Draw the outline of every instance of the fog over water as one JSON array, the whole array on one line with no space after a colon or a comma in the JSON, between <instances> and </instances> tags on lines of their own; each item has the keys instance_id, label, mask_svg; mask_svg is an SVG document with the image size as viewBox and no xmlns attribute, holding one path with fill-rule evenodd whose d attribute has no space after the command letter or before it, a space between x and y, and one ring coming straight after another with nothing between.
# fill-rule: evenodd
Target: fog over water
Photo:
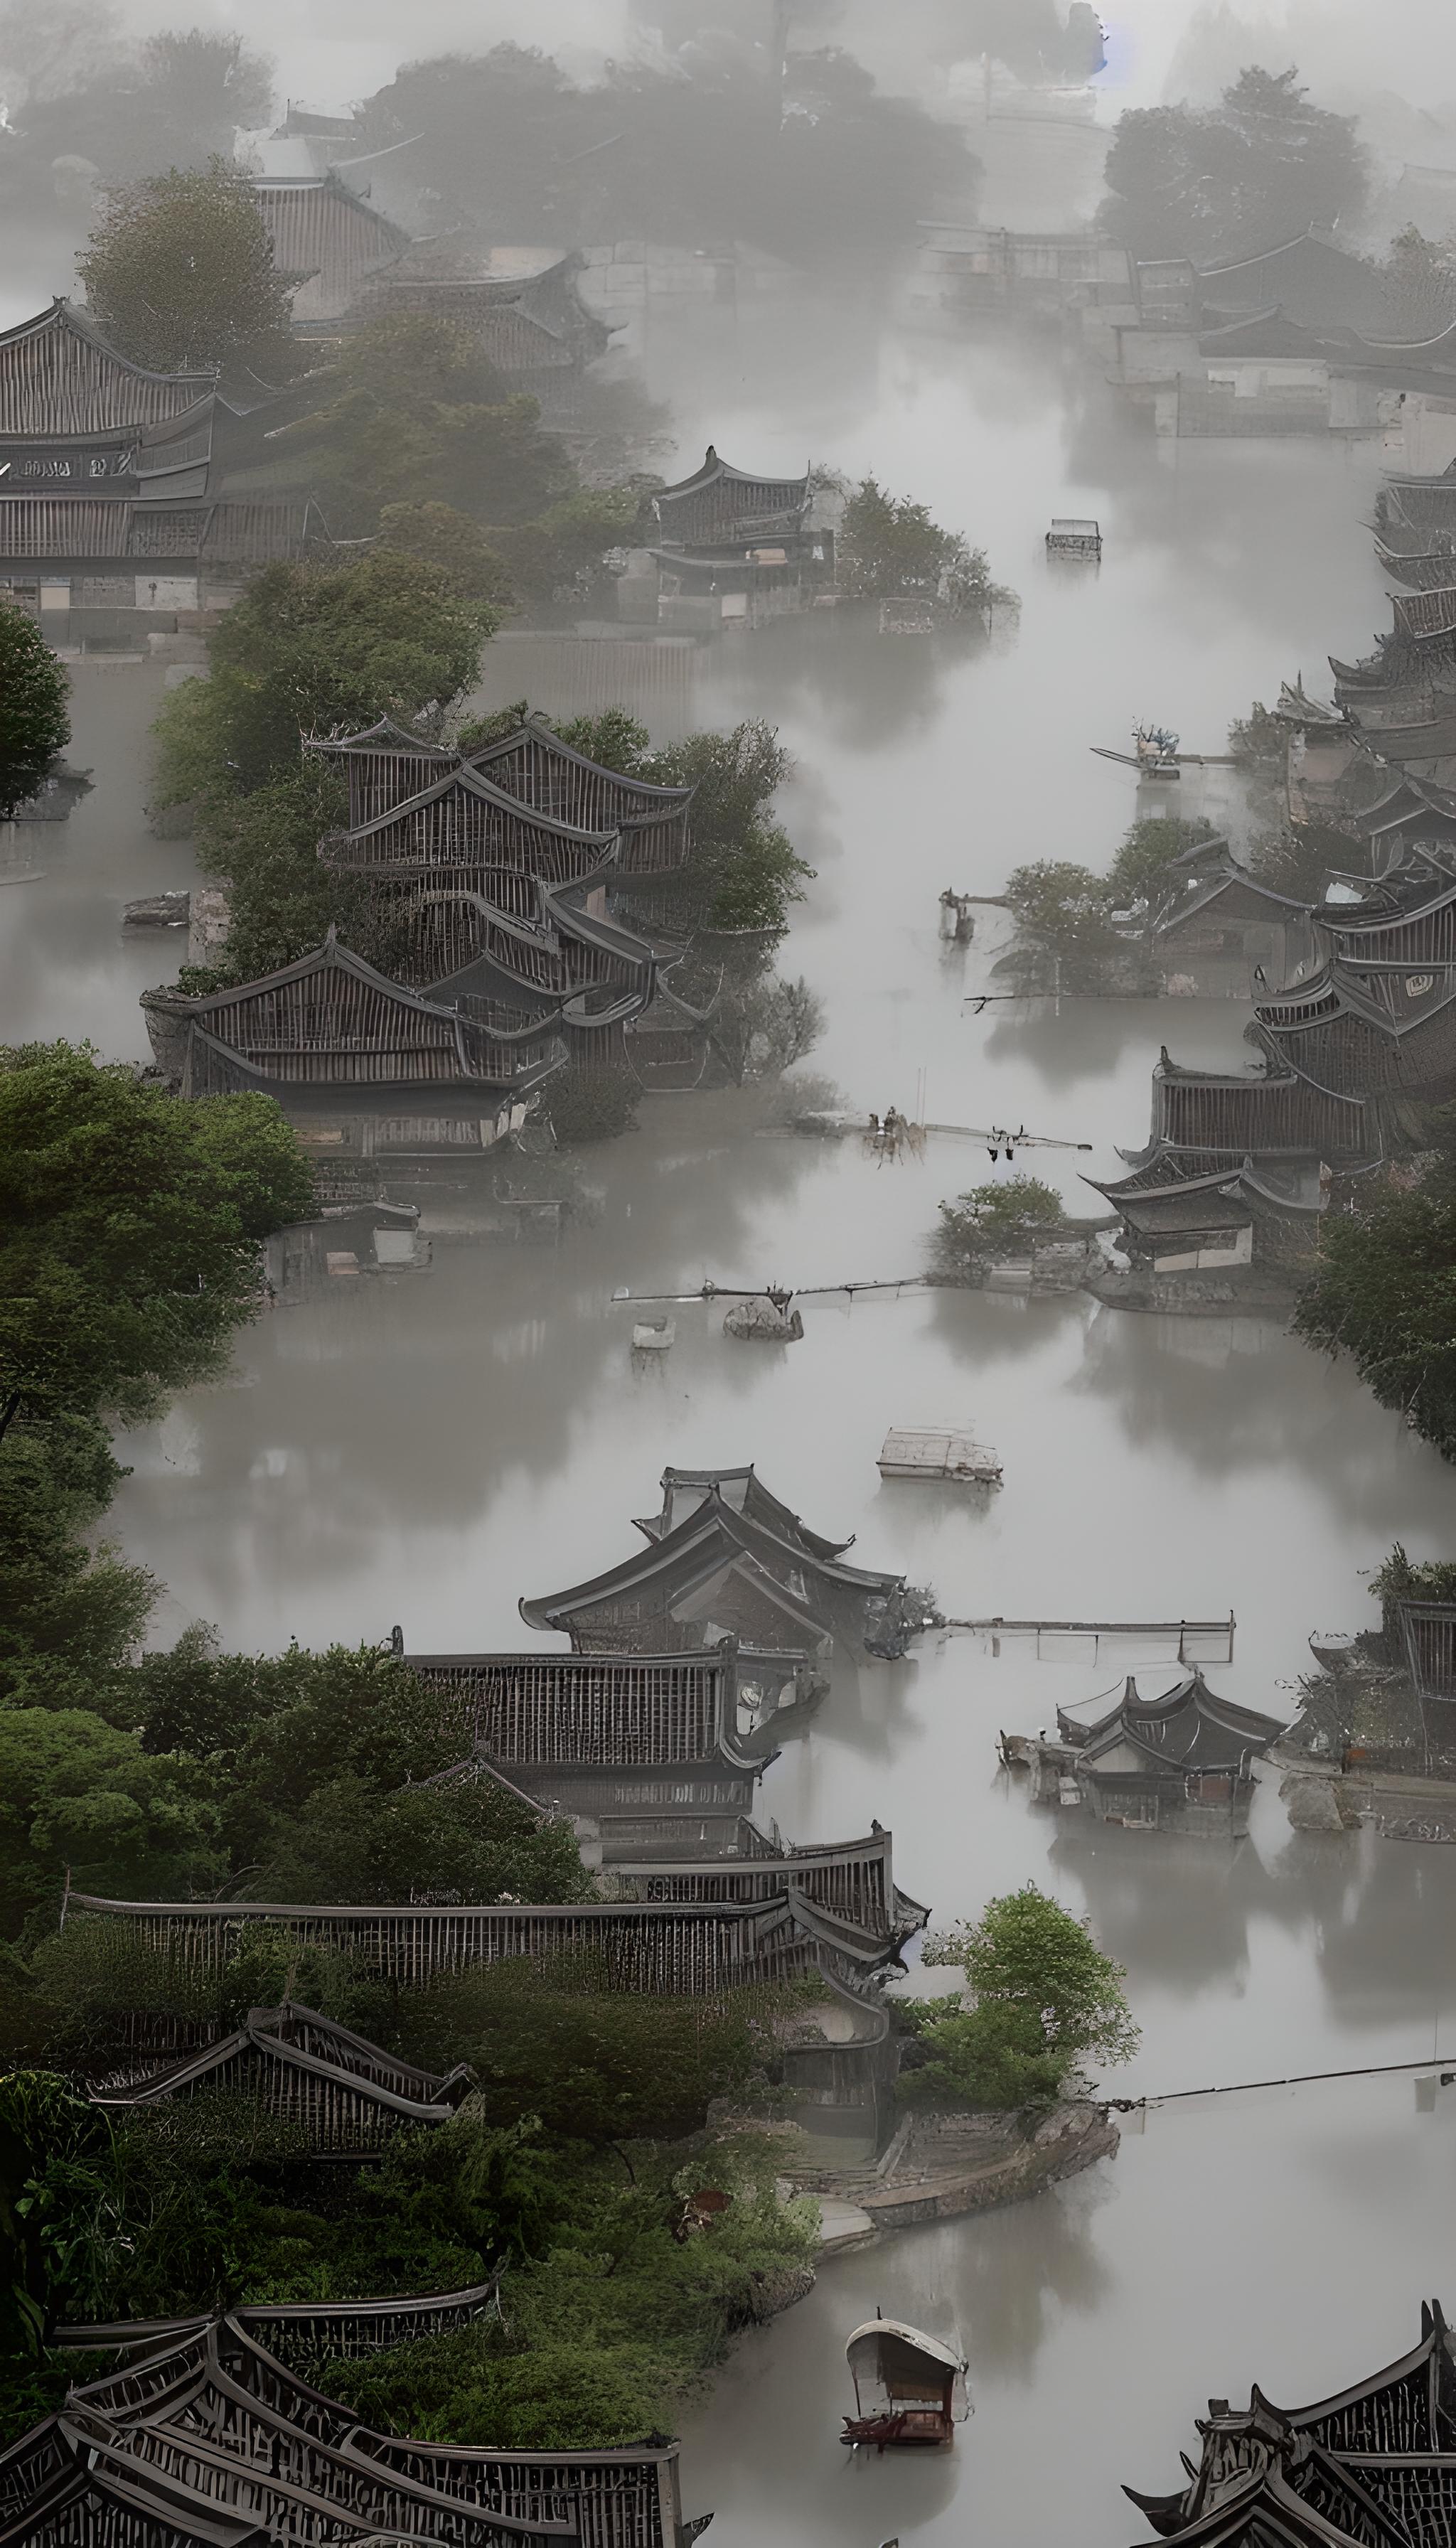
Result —
<instances>
[{"instance_id":1,"label":"fog over water","mask_svg":"<svg viewBox=\"0 0 1456 2548\"><path fill-rule=\"evenodd\" d=\"M710 1307L679 1308L674 1351L638 1372L614 1288L913 1274L939 1201L990 1173L982 1147L941 1136L905 1166L756 1130L754 1106L732 1094L646 1100L638 1132L582 1159L600 1216L550 1251L437 1238L429 1274L368 1281L266 1317L240 1338L232 1384L192 1394L120 1447L133 1468L109 1526L166 1584L159 1638L200 1617L243 1647L382 1637L397 1620L416 1650L525 1645L516 1599L575 1582L626 1553L664 1466L755 1462L774 1493L871 1566L902 1568L953 1615L1237 1615L1234 1661L1208 1674L1234 1700L1292 1714L1311 1630L1372 1623L1363 1576L1399 1538L1416 1558L1456 1549L1456 1473L1273 1320L1136 1317L1090 1303L950 1292L804 1305L805 1340L785 1351L733 1344ZM645 347L646 385L673 409L668 477L694 466L708 440L742 466L869 470L980 543L1024 606L981 647L882 643L830 612L723 640L658 729L771 716L798 765L779 811L818 873L779 961L821 994L829 1024L813 1059L856 1103L1091 1142L1027 1161L1076 1202L1145 1136L1156 1056L1241 1068L1243 1005L1182 1000L967 1009L995 949L994 912L965 952L937 941L941 887L992 894L1029 858L1106 864L1134 813L1133 774L1092 756L1148 717L1213 753L1251 698L1365 650L1386 609L1366 528L1379 461L1338 441L1155 443L1050 341L911 337L830 301ZM1414 2341L1420 2294L1449 2276L1452 2102L1417 2116L1410 2079L1379 2079L1158 2109L1115 2159L1032 2203L828 2263L810 2300L741 2347L683 2437L685 2510L716 2508L715 2543L1122 2542L1142 2527L1117 2487L1170 2488L1205 2397L1260 2384L1290 2406L1338 2387ZM797 1842L891 1827L898 1881L947 1922L1030 1875L1081 1912L1124 1962L1143 2039L1128 2094L1409 2059L1456 2045L1456 1852L1292 1833L1270 1778L1241 1845L1183 1845L1035 1812L997 1763L996 1739L1108 1687L1133 1657L1037 1659L950 1634L845 1684L767 1775L761 1808ZM97 779L65 831L12 836L0 884L0 1008L6 1036L87 1036L109 1056L144 1051L136 993L171 967L175 944L118 931L125 899L192 880L191 849L146 832L144 728L161 688L150 666L77 664L72 752ZM846 2332L875 2308L965 2338L978 2412L950 2456L840 2451ZM285 13L263 0L246 32L282 54L284 83L326 106L386 78L401 49L394 8ZM873 1459L889 1424L971 1422L1005 1464L993 1499L880 1483ZM1193 11L1148 0L1113 13L1115 71L1156 95ZM483 697L546 705L551 651L509 636L489 652ZM1050 514L1101 518L1101 571L1056 578L1041 545ZM410 48L489 41L506 21L441 6ZM584 0L556 0L528 36L589 43L604 14ZM1364 60L1361 12L1328 8L1350 69Z\"/></svg>"}]
</instances>

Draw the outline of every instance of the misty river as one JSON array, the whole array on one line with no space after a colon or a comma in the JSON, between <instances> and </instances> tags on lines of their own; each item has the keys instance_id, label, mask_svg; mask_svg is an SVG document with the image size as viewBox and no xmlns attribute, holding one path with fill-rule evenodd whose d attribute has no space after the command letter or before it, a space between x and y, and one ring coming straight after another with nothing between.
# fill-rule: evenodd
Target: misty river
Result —
<instances>
[{"instance_id":1,"label":"misty river","mask_svg":"<svg viewBox=\"0 0 1456 2548\"><path fill-rule=\"evenodd\" d=\"M1238 1616L1234 1661L1209 1678L1238 1702L1292 1714L1311 1630L1370 1623L1367 1571L1400 1539L1419 1558L1456 1546L1456 1477L1358 1387L1264 1320L1134 1316L1090 1303L950 1292L805 1302L801 1344L753 1350L723 1338L720 1308L679 1308L675 1349L636 1372L615 1289L913 1274L940 1200L991 1173L981 1147L933 1136L923 1160L880 1167L859 1147L763 1135L731 1093L646 1099L638 1132L582 1159L601 1212L553 1251L436 1239L428 1274L359 1283L264 1318L240 1338L232 1383L180 1399L162 1424L128 1436L114 1530L167 1585L157 1635L205 1618L238 1646L382 1638L398 1620L415 1650L522 1645L516 1599L574 1582L624 1555L664 1466L755 1462L775 1495L869 1565L902 1568L952 1614ZM1023 608L976 651L878 637L829 612L722 640L673 714L695 725L769 715L798 764L780 813L818 873L779 961L822 995L829 1028L812 1060L854 1103L1092 1142L1031 1162L1074 1199L1145 1136L1156 1055L1240 1067L1243 1007L1191 999L968 1010L987 953L940 946L941 887L995 894L1016 863L1049 856L1104 865L1134 813L1133 774L1091 756L1146 717L1217 753L1231 718L1300 670L1318 691L1325 655L1364 652L1382 605L1366 528L1379 455L1327 441L1154 443L1051 343L871 336L849 311L773 316L648 379L675 409L669 475L692 467L708 439L742 466L869 470L983 545ZM828 2262L812 2298L739 2349L683 2434L684 2509L714 2508L720 2546L989 2539L1006 2548L1071 2535L1111 2548L1142 2528L1118 2487L1169 2488L1209 2390L1303 2404L1407 2348L1444 2264L1428 2226L1448 2212L1454 2103L1418 2114L1409 2076L1154 2109L1115 2158L1029 2204ZM898 1881L946 1922L1031 1875L1080 1913L1127 1967L1143 2048L1116 2088L1134 2094L1428 2056L1456 2040L1456 1852L1291 1832L1269 1778L1243 1844L1182 1844L1035 1813L996 1760L997 1729L1033 1730L1111 1684L1123 1658L1045 1660L951 1633L844 1684L766 1777L760 1812L798 1842L891 1827ZM8 1036L88 1036L108 1057L145 1050L136 995L174 964L177 942L119 933L123 900L192 879L190 849L146 832L144 732L162 678L148 665L77 664L73 755L97 779L65 831L27 834L1 897L0 993ZM846 2332L876 2306L964 2340L978 2412L950 2456L855 2461L837 2446ZM880 1483L873 1461L889 1424L972 1423L1005 1464L997 1496ZM1052 513L1097 514L1106 544L1100 571L1054 576L1041 545ZM506 638L489 655L490 702L535 695L531 642Z\"/></svg>"}]
</instances>

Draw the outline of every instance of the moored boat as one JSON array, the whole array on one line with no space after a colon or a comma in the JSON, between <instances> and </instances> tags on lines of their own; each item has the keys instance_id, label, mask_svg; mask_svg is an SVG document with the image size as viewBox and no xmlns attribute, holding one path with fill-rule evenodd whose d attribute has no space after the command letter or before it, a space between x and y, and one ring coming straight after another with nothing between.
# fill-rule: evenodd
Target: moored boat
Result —
<instances>
[{"instance_id":1,"label":"moored boat","mask_svg":"<svg viewBox=\"0 0 1456 2548\"><path fill-rule=\"evenodd\" d=\"M965 2378L967 2363L957 2351L911 2325L878 2316L854 2329L846 2345L846 2355L855 2389L857 2412L844 2418L843 2442L851 2446L871 2445L880 2451L891 2446L935 2446L953 2442L956 2424L971 2412Z\"/></svg>"}]
</instances>

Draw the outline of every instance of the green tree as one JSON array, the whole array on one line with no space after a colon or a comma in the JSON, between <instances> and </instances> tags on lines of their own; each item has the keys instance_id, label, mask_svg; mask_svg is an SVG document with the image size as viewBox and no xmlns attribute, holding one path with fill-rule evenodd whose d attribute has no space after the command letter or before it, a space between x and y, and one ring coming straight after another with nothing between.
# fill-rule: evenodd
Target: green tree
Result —
<instances>
[{"instance_id":1,"label":"green tree","mask_svg":"<svg viewBox=\"0 0 1456 2548\"><path fill-rule=\"evenodd\" d=\"M1360 210L1366 191L1366 160L1356 138L1354 121L1312 106L1294 68L1276 76L1251 66L1243 70L1211 114L1176 105L1128 111L1118 122L1105 167L1109 196L1101 220L1138 257L1186 256L1209 259L1225 242L1269 245L1298 236L1312 227L1330 228Z\"/></svg>"},{"instance_id":2,"label":"green tree","mask_svg":"<svg viewBox=\"0 0 1456 2548\"><path fill-rule=\"evenodd\" d=\"M749 929L780 934L814 870L799 859L782 827L772 818L774 794L791 774L792 763L773 727L760 718L744 722L727 734L700 732L650 755L639 767L641 774L661 784L692 785L691 856L687 872L677 884L691 919L715 929Z\"/></svg>"},{"instance_id":3,"label":"green tree","mask_svg":"<svg viewBox=\"0 0 1456 2548\"><path fill-rule=\"evenodd\" d=\"M1429 1190L1403 1191L1385 1183L1356 1217L1331 1216L1322 1235L1319 1272L1296 1306L1294 1332L1330 1355L1345 1354L1382 1406L1401 1411L1446 1460L1456 1459L1456 1197L1445 1179Z\"/></svg>"},{"instance_id":4,"label":"green tree","mask_svg":"<svg viewBox=\"0 0 1456 2548\"><path fill-rule=\"evenodd\" d=\"M431 501L410 501L386 505L379 515L378 533L382 543L414 558L438 572L466 600L484 604L501 615L515 605L516 592L503 559L481 523L449 504Z\"/></svg>"},{"instance_id":5,"label":"green tree","mask_svg":"<svg viewBox=\"0 0 1456 2548\"><path fill-rule=\"evenodd\" d=\"M312 1171L270 1100L245 1096L193 1105L170 1099L124 1065L99 1064L89 1049L60 1044L0 1049L0 1435L20 1415L42 1424L62 1416L110 1415L134 1422L155 1412L169 1391L222 1373L233 1329L253 1316L259 1299L259 1234L312 1212Z\"/></svg>"},{"instance_id":6,"label":"green tree","mask_svg":"<svg viewBox=\"0 0 1456 2548\"><path fill-rule=\"evenodd\" d=\"M979 1923L957 1927L926 1948L925 1962L962 1966L967 1989L958 2001L916 2004L917 2045L924 2056L902 2079L902 2091L911 2102L1012 2108L1049 2103L1075 2083L1082 2063L1090 2058L1113 2065L1130 2059L1140 2038L1125 1997L1126 1971L1097 1947L1089 1929L1032 1883L988 1903Z\"/></svg>"},{"instance_id":7,"label":"green tree","mask_svg":"<svg viewBox=\"0 0 1456 2548\"><path fill-rule=\"evenodd\" d=\"M1111 865L1107 881L1115 902L1121 907L1137 901L1154 902L1172 879L1179 860L1190 848L1216 837L1214 827L1206 821L1164 816L1140 818L1130 827Z\"/></svg>"},{"instance_id":8,"label":"green tree","mask_svg":"<svg viewBox=\"0 0 1456 2548\"><path fill-rule=\"evenodd\" d=\"M854 489L846 504L837 543L839 581L846 592L865 597L886 598L916 593L940 599L953 613L980 609L993 602L1011 603L1015 596L989 580L985 551L971 548L961 534L949 532L934 522L926 505L888 495L871 476Z\"/></svg>"},{"instance_id":9,"label":"green tree","mask_svg":"<svg viewBox=\"0 0 1456 2548\"><path fill-rule=\"evenodd\" d=\"M278 435L279 451L304 459L334 535L360 536L375 530L382 508L400 504L442 504L481 520L507 524L526 521L574 490L575 474L561 440L543 432L536 401L508 393L469 327L427 313L397 311L346 337L318 381L317 403Z\"/></svg>"},{"instance_id":10,"label":"green tree","mask_svg":"<svg viewBox=\"0 0 1456 2548\"><path fill-rule=\"evenodd\" d=\"M57 2319L88 2317L104 2285L120 2215L120 2186L108 2120L64 2078L45 2071L13 2069L0 2076L0 2357L8 2357L6 2387L17 2377L16 2356L42 2356L51 2326Z\"/></svg>"},{"instance_id":11,"label":"green tree","mask_svg":"<svg viewBox=\"0 0 1456 2548\"><path fill-rule=\"evenodd\" d=\"M945 1280L962 1282L979 1280L995 1256L1065 1228L1066 1214L1057 1190L1031 1176L1019 1172L1002 1182L989 1182L938 1206L939 1220L932 1241L932 1269Z\"/></svg>"},{"instance_id":12,"label":"green tree","mask_svg":"<svg viewBox=\"0 0 1456 2548\"><path fill-rule=\"evenodd\" d=\"M802 976L792 980L762 970L724 989L714 1010L711 1022L712 1043L739 1086L751 1079L776 1079L806 1055L822 1038L825 1022L824 1006Z\"/></svg>"},{"instance_id":13,"label":"green tree","mask_svg":"<svg viewBox=\"0 0 1456 2548\"><path fill-rule=\"evenodd\" d=\"M345 564L276 563L258 573L209 641L210 678L179 684L155 724L157 807L243 793L296 772L301 734L356 730L386 713L408 722L428 714L436 717L478 678L481 648L497 621L484 602L465 600L437 568L385 546Z\"/></svg>"},{"instance_id":14,"label":"green tree","mask_svg":"<svg viewBox=\"0 0 1456 2548\"><path fill-rule=\"evenodd\" d=\"M93 1417L61 1416L40 1427L14 1422L0 1444L0 1697L10 1703L89 1705L96 1681L123 1664L142 1634L159 1589L147 1570L124 1563L112 1549L93 1546L86 1535L102 1515L123 1473L112 1457L105 1430Z\"/></svg>"},{"instance_id":15,"label":"green tree","mask_svg":"<svg viewBox=\"0 0 1456 2548\"><path fill-rule=\"evenodd\" d=\"M389 973L402 955L401 923L364 877L332 872L318 857L320 840L347 824L347 785L333 769L314 755L298 759L293 769L244 795L205 795L193 815L199 864L228 888L228 936L220 957L208 968L184 968L180 986L195 993L258 977L320 946L332 924L349 947Z\"/></svg>"},{"instance_id":16,"label":"green tree","mask_svg":"<svg viewBox=\"0 0 1456 2548\"><path fill-rule=\"evenodd\" d=\"M1109 884L1088 869L1071 862L1042 861L1016 868L1006 882L1006 900L1017 923L1019 945L1013 954L1036 987L1061 987L1072 991L1105 989L1109 965L1123 946L1111 924L1112 893Z\"/></svg>"},{"instance_id":17,"label":"green tree","mask_svg":"<svg viewBox=\"0 0 1456 2548\"><path fill-rule=\"evenodd\" d=\"M200 169L177 169L116 188L76 264L91 313L120 350L144 368L160 372L212 370L240 362L264 380L285 381L295 368L296 351L290 328L292 282L275 271L271 240L250 180L221 153Z\"/></svg>"},{"instance_id":18,"label":"green tree","mask_svg":"<svg viewBox=\"0 0 1456 2548\"><path fill-rule=\"evenodd\" d=\"M583 715L557 727L563 741L586 758L625 774L642 774L651 758L650 730L622 706L612 706L593 716Z\"/></svg>"},{"instance_id":19,"label":"green tree","mask_svg":"<svg viewBox=\"0 0 1456 2548\"><path fill-rule=\"evenodd\" d=\"M67 677L33 619L8 599L0 599L0 818L9 818L24 801L34 794L70 736Z\"/></svg>"},{"instance_id":20,"label":"green tree","mask_svg":"<svg viewBox=\"0 0 1456 2548\"><path fill-rule=\"evenodd\" d=\"M83 1709L23 1707L0 1709L0 1926L14 1940L31 1924L54 1919L68 1867L76 1890L141 1898L185 1892L195 1881L217 1877L215 1823L204 1784L191 1764L146 1754L136 1736Z\"/></svg>"}]
</instances>

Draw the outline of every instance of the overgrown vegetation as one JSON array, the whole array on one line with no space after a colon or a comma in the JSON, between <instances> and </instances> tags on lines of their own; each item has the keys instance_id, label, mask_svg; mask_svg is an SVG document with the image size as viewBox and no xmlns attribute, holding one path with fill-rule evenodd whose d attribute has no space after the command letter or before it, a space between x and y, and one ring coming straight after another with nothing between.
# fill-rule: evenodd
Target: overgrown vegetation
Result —
<instances>
[{"instance_id":1,"label":"overgrown vegetation","mask_svg":"<svg viewBox=\"0 0 1456 2548\"><path fill-rule=\"evenodd\" d=\"M1388 1176L1355 1216L1331 1215L1321 1236L1319 1270L1296 1307L1294 1332L1332 1356L1346 1355L1380 1404L1398 1412L1448 1460L1456 1459L1456 1174L1450 1149L1416 1187Z\"/></svg>"},{"instance_id":2,"label":"overgrown vegetation","mask_svg":"<svg viewBox=\"0 0 1456 2548\"><path fill-rule=\"evenodd\" d=\"M906 2102L939 2108L1036 2109L1087 2088L1081 2069L1090 2058L1112 2066L1131 2059L1140 2038L1125 1997L1126 1971L1097 1947L1089 1928L1029 1882L1018 1890L990 1901L977 1924L959 1926L926 1946L927 1964L960 1966L965 1975L965 1990L951 1999L898 2004L914 2033L902 2064L901 2093Z\"/></svg>"},{"instance_id":3,"label":"overgrown vegetation","mask_svg":"<svg viewBox=\"0 0 1456 2548\"><path fill-rule=\"evenodd\" d=\"M7 597L0 599L0 819L7 819L39 788L52 762L70 739L69 686L66 675L32 617Z\"/></svg>"}]
</instances>

